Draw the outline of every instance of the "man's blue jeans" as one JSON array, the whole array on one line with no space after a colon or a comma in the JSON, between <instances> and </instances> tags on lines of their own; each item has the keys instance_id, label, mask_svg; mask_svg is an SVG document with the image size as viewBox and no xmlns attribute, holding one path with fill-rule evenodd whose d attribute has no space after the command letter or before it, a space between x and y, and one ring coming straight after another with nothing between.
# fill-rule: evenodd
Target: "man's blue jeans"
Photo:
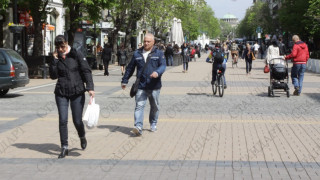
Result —
<instances>
[{"instance_id":1,"label":"man's blue jeans","mask_svg":"<svg viewBox=\"0 0 320 180\"><path fill-rule=\"evenodd\" d=\"M154 90L146 90L138 89L138 91L135 97L136 105L134 114L135 126L138 127L143 128L144 112L144 108L148 97L149 100L150 106L150 108L149 121L150 125L156 125L158 120L160 106L159 103L159 99L160 89Z\"/></svg>"},{"instance_id":2,"label":"man's blue jeans","mask_svg":"<svg viewBox=\"0 0 320 180\"><path fill-rule=\"evenodd\" d=\"M298 93L300 94L302 90L304 75L304 73L306 69L306 64L294 64L291 70L291 73L292 83L296 89L296 87L299 87L299 91Z\"/></svg>"},{"instance_id":3,"label":"man's blue jeans","mask_svg":"<svg viewBox=\"0 0 320 180\"><path fill-rule=\"evenodd\" d=\"M173 57L174 56L170 55L168 57L168 66L173 66Z\"/></svg>"}]
</instances>

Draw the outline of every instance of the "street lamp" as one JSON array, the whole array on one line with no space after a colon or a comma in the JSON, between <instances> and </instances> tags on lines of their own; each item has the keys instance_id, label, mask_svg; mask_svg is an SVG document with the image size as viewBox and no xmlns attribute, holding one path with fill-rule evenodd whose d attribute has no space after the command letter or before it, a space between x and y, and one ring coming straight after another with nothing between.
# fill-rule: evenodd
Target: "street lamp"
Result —
<instances>
[{"instance_id":1,"label":"street lamp","mask_svg":"<svg viewBox=\"0 0 320 180\"><path fill-rule=\"evenodd\" d=\"M106 20L107 22L111 22L112 20L112 16L110 15L110 11L108 9L108 15L107 13Z\"/></svg>"}]
</instances>

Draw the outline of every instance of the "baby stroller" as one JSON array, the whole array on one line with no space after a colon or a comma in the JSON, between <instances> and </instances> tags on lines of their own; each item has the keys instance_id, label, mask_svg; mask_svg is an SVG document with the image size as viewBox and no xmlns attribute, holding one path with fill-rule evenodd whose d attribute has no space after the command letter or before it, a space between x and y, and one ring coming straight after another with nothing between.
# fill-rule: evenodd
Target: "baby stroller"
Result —
<instances>
[{"instance_id":1,"label":"baby stroller","mask_svg":"<svg viewBox=\"0 0 320 180\"><path fill-rule=\"evenodd\" d=\"M270 60L269 65L270 63L270 85L268 88L268 96L274 96L274 90L284 90L286 93L288 98L290 97L290 93L288 84L289 82L288 66L288 62L283 59L284 58L278 57Z\"/></svg>"}]
</instances>

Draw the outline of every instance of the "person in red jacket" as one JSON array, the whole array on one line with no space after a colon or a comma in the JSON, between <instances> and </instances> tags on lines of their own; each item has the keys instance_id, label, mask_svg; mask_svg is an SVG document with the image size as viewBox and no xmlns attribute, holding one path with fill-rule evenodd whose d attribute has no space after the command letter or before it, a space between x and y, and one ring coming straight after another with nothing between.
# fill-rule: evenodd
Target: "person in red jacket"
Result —
<instances>
[{"instance_id":1,"label":"person in red jacket","mask_svg":"<svg viewBox=\"0 0 320 180\"><path fill-rule=\"evenodd\" d=\"M309 58L309 53L307 44L301 41L298 35L294 35L292 38L293 42L295 43L293 47L292 52L291 54L286 56L285 58L286 60L291 59L293 59L293 66L291 70L291 74L292 82L294 86L295 90L293 94L294 95L299 96L302 90L303 81L304 75L304 73L306 69L306 64Z\"/></svg>"}]
</instances>

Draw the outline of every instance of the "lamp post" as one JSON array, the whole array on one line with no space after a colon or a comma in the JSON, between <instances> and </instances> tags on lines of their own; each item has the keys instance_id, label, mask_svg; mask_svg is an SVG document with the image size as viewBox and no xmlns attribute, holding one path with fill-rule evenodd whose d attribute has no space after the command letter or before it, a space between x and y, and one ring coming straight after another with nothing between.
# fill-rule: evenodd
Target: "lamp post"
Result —
<instances>
[{"instance_id":1,"label":"lamp post","mask_svg":"<svg viewBox=\"0 0 320 180\"><path fill-rule=\"evenodd\" d=\"M111 22L112 20L112 16L110 15L110 11L108 9L108 15L107 13L106 20L107 22Z\"/></svg>"}]
</instances>

